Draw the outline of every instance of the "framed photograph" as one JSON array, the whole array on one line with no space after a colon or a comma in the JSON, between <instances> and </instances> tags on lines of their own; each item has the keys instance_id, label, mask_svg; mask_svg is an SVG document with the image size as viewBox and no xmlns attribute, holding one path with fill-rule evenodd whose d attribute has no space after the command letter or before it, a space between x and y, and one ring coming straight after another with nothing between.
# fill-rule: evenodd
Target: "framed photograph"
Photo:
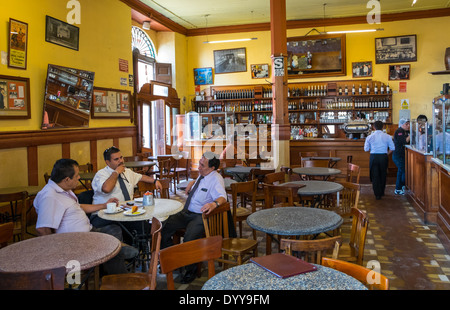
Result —
<instances>
[{"instance_id":1,"label":"framed photograph","mask_svg":"<svg viewBox=\"0 0 450 310\"><path fill-rule=\"evenodd\" d=\"M229 73L238 72L243 72L247 71L246 62L246 48L237 48L235 49L218 50L214 51L214 58L215 74Z\"/></svg>"},{"instance_id":2,"label":"framed photograph","mask_svg":"<svg viewBox=\"0 0 450 310\"><path fill-rule=\"evenodd\" d=\"M23 69L27 69L27 53L28 31L28 24L14 19L10 18L9 22L8 55L8 67L12 68Z\"/></svg>"},{"instance_id":3,"label":"framed photograph","mask_svg":"<svg viewBox=\"0 0 450 310\"><path fill-rule=\"evenodd\" d=\"M410 78L410 65L408 64L404 64L400 65L396 64L397 65L389 65L389 75L388 79L391 80L409 80Z\"/></svg>"},{"instance_id":4,"label":"framed photograph","mask_svg":"<svg viewBox=\"0 0 450 310\"><path fill-rule=\"evenodd\" d=\"M210 67L206 67L208 68L194 68L194 77L195 85L206 85L213 84L212 68Z\"/></svg>"},{"instance_id":5,"label":"framed photograph","mask_svg":"<svg viewBox=\"0 0 450 310\"><path fill-rule=\"evenodd\" d=\"M30 85L29 78L17 77L10 76L0 75L0 119L31 119L30 106Z\"/></svg>"},{"instance_id":6,"label":"framed photograph","mask_svg":"<svg viewBox=\"0 0 450 310\"><path fill-rule=\"evenodd\" d=\"M353 78L368 77L372 77L373 73L373 68L371 60L366 62L353 62L352 65L352 74Z\"/></svg>"},{"instance_id":7,"label":"framed photograph","mask_svg":"<svg viewBox=\"0 0 450 310\"><path fill-rule=\"evenodd\" d=\"M252 79L267 78L269 77L269 65L267 64L252 64L251 67L251 73Z\"/></svg>"},{"instance_id":8,"label":"framed photograph","mask_svg":"<svg viewBox=\"0 0 450 310\"><path fill-rule=\"evenodd\" d=\"M78 51L79 47L79 28L49 16L46 16L46 23L45 40L48 42L69 48Z\"/></svg>"},{"instance_id":9,"label":"framed photograph","mask_svg":"<svg viewBox=\"0 0 450 310\"><path fill-rule=\"evenodd\" d=\"M126 90L111 89L109 88L94 87L93 98L93 102L91 112L91 118L131 118L131 92Z\"/></svg>"},{"instance_id":10,"label":"framed photograph","mask_svg":"<svg viewBox=\"0 0 450 310\"><path fill-rule=\"evenodd\" d=\"M388 37L378 38L375 39L375 48L376 64L390 63L405 62L410 62L417 61L417 44L416 35L409 35L405 36Z\"/></svg>"}]
</instances>

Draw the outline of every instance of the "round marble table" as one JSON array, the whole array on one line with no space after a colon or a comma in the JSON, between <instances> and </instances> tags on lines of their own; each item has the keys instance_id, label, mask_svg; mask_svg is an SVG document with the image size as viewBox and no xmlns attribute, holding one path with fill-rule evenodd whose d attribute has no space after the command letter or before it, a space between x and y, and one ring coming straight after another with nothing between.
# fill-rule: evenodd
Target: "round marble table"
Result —
<instances>
[{"instance_id":1,"label":"round marble table","mask_svg":"<svg viewBox=\"0 0 450 310\"><path fill-rule=\"evenodd\" d=\"M225 173L231 175L236 178L236 181L241 182L246 181L252 169L270 170L274 170L272 168L256 167L236 166L234 167L228 167L224 168Z\"/></svg>"},{"instance_id":2,"label":"round marble table","mask_svg":"<svg viewBox=\"0 0 450 310\"><path fill-rule=\"evenodd\" d=\"M299 188L297 193L300 197L311 196L315 196L313 207L318 207L323 201L326 195L340 192L343 188L343 185L335 182L310 180L308 181L296 181L288 182L278 185L281 186L287 186L295 184L302 184L306 186Z\"/></svg>"},{"instance_id":3,"label":"round marble table","mask_svg":"<svg viewBox=\"0 0 450 310\"><path fill-rule=\"evenodd\" d=\"M154 198L155 204L152 206L147 206L143 207L141 202L134 205L141 207L145 210L145 213L139 215L131 216L124 215L124 212L121 212L113 214L109 214L105 213L105 209L103 209L98 212L98 216L106 220L121 222L128 221L137 221L150 220L155 217L162 222L167 219L171 215L180 212L184 206L180 201L170 199ZM124 201L119 205L126 207L128 207Z\"/></svg>"},{"instance_id":4,"label":"round marble table","mask_svg":"<svg viewBox=\"0 0 450 310\"><path fill-rule=\"evenodd\" d=\"M96 267L116 256L119 252L121 248L121 242L116 238L108 234L95 232L76 232L72 233L66 233L54 234L37 237L14 243L4 248L0 249L0 270L8 272L21 272L43 270L66 266L66 272L73 271L73 264L69 261L77 261L80 265L80 270L85 270ZM98 289L98 272L96 272L96 283L95 285Z\"/></svg>"},{"instance_id":5,"label":"round marble table","mask_svg":"<svg viewBox=\"0 0 450 310\"><path fill-rule=\"evenodd\" d=\"M152 161L131 161L129 162L124 162L125 167L132 169L140 168L149 167L156 165L156 163Z\"/></svg>"},{"instance_id":6,"label":"round marble table","mask_svg":"<svg viewBox=\"0 0 450 310\"><path fill-rule=\"evenodd\" d=\"M320 176L324 178L325 181L329 176L334 175L340 174L341 170L333 168L317 167L298 167L292 169L292 172L300 175L313 176Z\"/></svg>"},{"instance_id":7,"label":"round marble table","mask_svg":"<svg viewBox=\"0 0 450 310\"><path fill-rule=\"evenodd\" d=\"M282 279L276 276L253 263L248 263L227 269L217 274L206 282L201 290L368 290L363 284L354 278L331 268L317 265L317 271L310 272Z\"/></svg>"}]
</instances>

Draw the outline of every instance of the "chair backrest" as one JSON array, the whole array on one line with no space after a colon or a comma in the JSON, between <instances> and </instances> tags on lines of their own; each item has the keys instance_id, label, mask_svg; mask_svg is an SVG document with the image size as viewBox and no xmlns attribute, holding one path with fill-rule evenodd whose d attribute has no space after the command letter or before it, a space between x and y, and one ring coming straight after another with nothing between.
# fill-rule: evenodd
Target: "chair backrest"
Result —
<instances>
[{"instance_id":1,"label":"chair backrest","mask_svg":"<svg viewBox=\"0 0 450 310\"><path fill-rule=\"evenodd\" d=\"M264 179L267 174L274 173L275 171L275 169L264 169L254 168L250 170L249 180L258 180L258 183L263 183L264 181Z\"/></svg>"},{"instance_id":2,"label":"chair backrest","mask_svg":"<svg viewBox=\"0 0 450 310\"><path fill-rule=\"evenodd\" d=\"M355 208L351 208L351 214L353 218L349 245L350 247L351 255L357 258L356 263L362 266L363 262L364 250L367 231L368 229L369 221L365 213L360 210L361 209Z\"/></svg>"},{"instance_id":3,"label":"chair backrest","mask_svg":"<svg viewBox=\"0 0 450 310\"><path fill-rule=\"evenodd\" d=\"M177 160L175 159L171 156L167 158L168 157L162 157L158 156L158 163L160 178L172 178L175 176L175 172L177 165Z\"/></svg>"},{"instance_id":4,"label":"chair backrest","mask_svg":"<svg viewBox=\"0 0 450 310\"><path fill-rule=\"evenodd\" d=\"M301 178L298 174L294 174L291 167L287 167L283 166L281 168L280 166L280 171L284 172L287 176L287 180L288 182L295 181L300 181L301 179Z\"/></svg>"},{"instance_id":5,"label":"chair backrest","mask_svg":"<svg viewBox=\"0 0 450 310\"><path fill-rule=\"evenodd\" d=\"M149 268L148 273L148 283L150 283L150 290L156 290L157 278L158 260L159 256L161 240L161 236L162 224L157 218L153 217L152 220L151 229L150 233L152 242L151 243L151 259Z\"/></svg>"},{"instance_id":6,"label":"chair backrest","mask_svg":"<svg viewBox=\"0 0 450 310\"><path fill-rule=\"evenodd\" d=\"M53 269L29 272L0 272L0 290L63 290L66 272L65 266L64 266Z\"/></svg>"},{"instance_id":7,"label":"chair backrest","mask_svg":"<svg viewBox=\"0 0 450 310\"><path fill-rule=\"evenodd\" d=\"M330 160L326 159L316 159L312 160L302 160L302 166L305 167L329 167L330 165Z\"/></svg>"},{"instance_id":8,"label":"chair backrest","mask_svg":"<svg viewBox=\"0 0 450 310\"><path fill-rule=\"evenodd\" d=\"M335 211L342 216L350 216L352 208L357 208L358 206L360 194L360 185L355 183L347 182L337 182L344 187L339 196L339 201Z\"/></svg>"},{"instance_id":9,"label":"chair backrest","mask_svg":"<svg viewBox=\"0 0 450 310\"><path fill-rule=\"evenodd\" d=\"M16 231L18 232L20 229L20 236L21 240L24 240L26 232L26 214L28 198L28 193L25 191L20 192L5 194L0 194L0 203L9 202L10 204L12 220L15 223L20 223L20 225L16 225L15 228L14 235L17 235Z\"/></svg>"},{"instance_id":10,"label":"chair backrest","mask_svg":"<svg viewBox=\"0 0 450 310\"><path fill-rule=\"evenodd\" d=\"M325 267L329 267L344 273L356 279L365 285L370 290L378 289L379 290L389 290L389 279L385 276L377 272L362 266L336 259L323 257L322 260L322 265ZM368 278L369 274L370 284Z\"/></svg>"},{"instance_id":11,"label":"chair backrest","mask_svg":"<svg viewBox=\"0 0 450 310\"><path fill-rule=\"evenodd\" d=\"M93 165L90 163L86 163L88 164L80 165L79 166L79 170L80 174L82 172L93 172Z\"/></svg>"},{"instance_id":12,"label":"chair backrest","mask_svg":"<svg viewBox=\"0 0 450 310\"><path fill-rule=\"evenodd\" d=\"M266 175L265 174L264 183L269 184L275 184L273 185L285 183L286 177L286 176L285 172L281 171L279 172L270 173Z\"/></svg>"},{"instance_id":13,"label":"chair backrest","mask_svg":"<svg viewBox=\"0 0 450 310\"><path fill-rule=\"evenodd\" d=\"M350 163L347 164L346 180L347 182L358 183L359 183L360 177L360 166Z\"/></svg>"},{"instance_id":14,"label":"chair backrest","mask_svg":"<svg viewBox=\"0 0 450 310\"><path fill-rule=\"evenodd\" d=\"M94 190L87 190L82 192L77 195L79 203L82 204L92 204L93 200L94 192Z\"/></svg>"},{"instance_id":15,"label":"chair backrest","mask_svg":"<svg viewBox=\"0 0 450 310\"><path fill-rule=\"evenodd\" d=\"M207 261L208 263L208 279L215 275L214 261L222 256L222 236L213 236L215 237L204 238L186 242L168 247L160 251L160 261L161 273L166 274L167 276L167 288L174 291L173 271L181 267L200 262Z\"/></svg>"},{"instance_id":16,"label":"chair backrest","mask_svg":"<svg viewBox=\"0 0 450 310\"><path fill-rule=\"evenodd\" d=\"M141 158L141 156L136 155L134 156L129 156L123 157L124 162L128 162L139 161L143 160Z\"/></svg>"},{"instance_id":17,"label":"chair backrest","mask_svg":"<svg viewBox=\"0 0 450 310\"><path fill-rule=\"evenodd\" d=\"M258 184L258 180L252 180L245 182L238 182L230 184L232 194L233 212L232 211L233 217L233 221L236 225L237 214L238 196L242 197L241 198L241 207L245 207L244 205L246 201L244 195L245 194L251 194L251 204L252 212L256 212L256 195Z\"/></svg>"},{"instance_id":18,"label":"chair backrest","mask_svg":"<svg viewBox=\"0 0 450 310\"><path fill-rule=\"evenodd\" d=\"M280 249L284 250L288 255L293 255L298 257L305 261L316 264L322 264L322 256L331 254L334 259L338 257L339 248L342 241L341 236L337 236L335 237L312 240L281 239L280 244ZM296 255L292 254L297 251Z\"/></svg>"},{"instance_id":19,"label":"chair backrest","mask_svg":"<svg viewBox=\"0 0 450 310\"><path fill-rule=\"evenodd\" d=\"M209 214L203 213L202 215L203 223L205 231L205 237L217 236L221 236L225 238L229 238L228 221L228 211L230 210L230 206L229 202L227 202L222 204L213 210Z\"/></svg>"},{"instance_id":20,"label":"chair backrest","mask_svg":"<svg viewBox=\"0 0 450 310\"><path fill-rule=\"evenodd\" d=\"M248 159L244 160L244 164L249 167L254 166L260 165L262 163L266 163L271 161L268 159L257 158L255 159Z\"/></svg>"},{"instance_id":21,"label":"chair backrest","mask_svg":"<svg viewBox=\"0 0 450 310\"><path fill-rule=\"evenodd\" d=\"M14 227L14 223L12 222L7 222L9 223L0 224L0 248L7 246L8 243L11 239L12 241Z\"/></svg>"},{"instance_id":22,"label":"chair backrest","mask_svg":"<svg viewBox=\"0 0 450 310\"><path fill-rule=\"evenodd\" d=\"M296 198L298 189L294 187L282 186L273 185L264 183L263 186L264 187L265 201L264 208L282 207L287 206L294 206L295 196Z\"/></svg>"},{"instance_id":23,"label":"chair backrest","mask_svg":"<svg viewBox=\"0 0 450 310\"><path fill-rule=\"evenodd\" d=\"M158 196L158 192L156 190L156 185L153 183L148 183L143 181L139 181L137 185L138 187L138 193L141 198L147 191L152 192L155 198ZM170 198L169 187L170 189L170 179L159 179L157 180L161 183L162 189L159 193L160 198L166 198L166 199Z\"/></svg>"}]
</instances>

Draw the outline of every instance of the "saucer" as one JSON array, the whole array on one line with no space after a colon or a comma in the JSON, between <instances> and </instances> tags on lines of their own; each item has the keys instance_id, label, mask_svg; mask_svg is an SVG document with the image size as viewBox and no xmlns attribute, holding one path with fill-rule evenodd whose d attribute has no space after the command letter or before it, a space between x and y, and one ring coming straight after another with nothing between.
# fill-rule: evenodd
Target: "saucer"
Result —
<instances>
[{"instance_id":1,"label":"saucer","mask_svg":"<svg viewBox=\"0 0 450 310\"><path fill-rule=\"evenodd\" d=\"M105 209L104 212L106 214L114 214L119 213L125 210L121 209L123 208L118 207L117 209L116 207L116 210L112 212L107 212L109 211Z\"/></svg>"}]
</instances>

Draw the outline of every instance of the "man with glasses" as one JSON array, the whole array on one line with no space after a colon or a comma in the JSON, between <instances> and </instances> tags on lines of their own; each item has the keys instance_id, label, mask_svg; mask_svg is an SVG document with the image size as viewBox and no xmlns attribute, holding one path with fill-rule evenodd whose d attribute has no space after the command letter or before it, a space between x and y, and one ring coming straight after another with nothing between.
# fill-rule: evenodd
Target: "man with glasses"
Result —
<instances>
[{"instance_id":1,"label":"man with glasses","mask_svg":"<svg viewBox=\"0 0 450 310\"><path fill-rule=\"evenodd\" d=\"M96 173L92 181L91 187L94 191L93 202L95 204L103 203L114 196L121 201L133 200L133 196L135 187L139 181L150 183L155 183L157 190L161 190L162 187L160 182L149 176L137 173L125 167L123 157L119 149L113 146L104 151L103 155L107 166ZM141 222L137 221L135 222L127 222L121 223L130 231L134 230L143 234ZM98 226L106 225L111 222L103 219L94 214L91 218L91 224ZM145 232L149 229L149 223L146 222ZM127 238L126 234L123 238Z\"/></svg>"}]
</instances>

